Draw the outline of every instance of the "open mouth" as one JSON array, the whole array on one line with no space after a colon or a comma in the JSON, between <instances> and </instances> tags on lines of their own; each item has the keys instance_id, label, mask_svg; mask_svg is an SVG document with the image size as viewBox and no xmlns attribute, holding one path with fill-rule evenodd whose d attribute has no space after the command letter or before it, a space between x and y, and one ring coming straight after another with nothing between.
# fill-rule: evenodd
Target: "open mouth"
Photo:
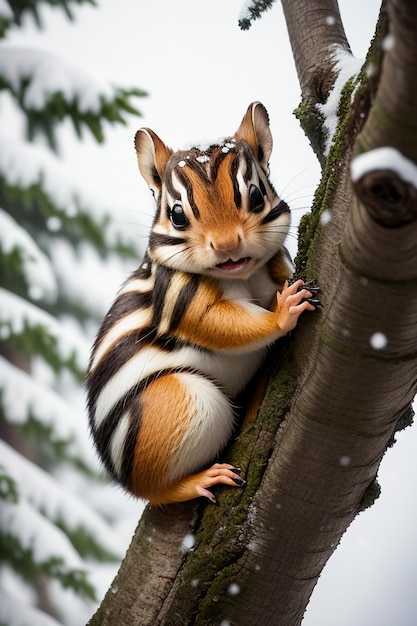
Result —
<instances>
[{"instance_id":1,"label":"open mouth","mask_svg":"<svg viewBox=\"0 0 417 626\"><path fill-rule=\"evenodd\" d=\"M238 259L236 262L230 258L225 262L217 264L216 267L226 272L238 272L242 270L247 266L251 259L251 257L246 257Z\"/></svg>"}]
</instances>

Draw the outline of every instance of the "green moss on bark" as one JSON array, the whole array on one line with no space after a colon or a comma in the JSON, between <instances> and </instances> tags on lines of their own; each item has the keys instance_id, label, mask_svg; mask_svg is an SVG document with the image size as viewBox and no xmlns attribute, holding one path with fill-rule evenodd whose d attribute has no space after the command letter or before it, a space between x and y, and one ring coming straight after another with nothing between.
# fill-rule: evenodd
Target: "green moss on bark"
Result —
<instances>
[{"instance_id":1,"label":"green moss on bark","mask_svg":"<svg viewBox=\"0 0 417 626\"><path fill-rule=\"evenodd\" d=\"M359 507L359 512L362 512L371 507L379 497L381 493L381 487L378 481L375 478L366 489L364 493L361 501Z\"/></svg>"},{"instance_id":2,"label":"green moss on bark","mask_svg":"<svg viewBox=\"0 0 417 626\"><path fill-rule=\"evenodd\" d=\"M311 146L319 161L323 165L325 160L323 156L325 143L323 133L323 116L318 111L311 99L304 98L293 112L304 132L308 138Z\"/></svg>"},{"instance_id":3,"label":"green moss on bark","mask_svg":"<svg viewBox=\"0 0 417 626\"><path fill-rule=\"evenodd\" d=\"M221 488L216 495L218 504L205 506L195 534L195 551L189 553L180 575L180 582L174 601L164 622L167 626L179 625L178 616L188 616L185 622L201 626L207 624L221 623L223 619L227 619L227 608L231 602L239 601L239 595L230 590L230 584L237 585L242 594L246 583L241 560L245 558L245 552L254 532L251 523L250 510L253 498L259 487L273 449L276 433L288 411L296 388L297 372L290 356L288 339L278 343L279 358L271 366L272 372L271 381L257 419L241 433L228 451L224 460L242 468L242 476L247 482L244 488Z\"/></svg>"},{"instance_id":4,"label":"green moss on bark","mask_svg":"<svg viewBox=\"0 0 417 626\"><path fill-rule=\"evenodd\" d=\"M358 79L352 78L347 82L342 91L337 114L339 121L329 154L326 161L321 180L316 192L310 213L305 215L301 220L299 230L298 252L295 260L297 277L302 277L309 282L315 279L314 272L314 263L321 245L322 231L322 218L324 211L330 211L334 201L339 182L342 169L345 163L346 151L352 148L349 144L355 135L352 131L352 126L358 113L357 107L352 105L352 97L354 90L358 90Z\"/></svg>"},{"instance_id":5,"label":"green moss on bark","mask_svg":"<svg viewBox=\"0 0 417 626\"><path fill-rule=\"evenodd\" d=\"M378 30L371 45L365 62L359 74L348 81L342 90L337 112L338 124L328 156L324 157L323 119L319 111L307 99L301 102L295 113L323 167L322 178L316 192L310 213L305 215L301 220L299 230L298 252L295 260L297 277L301 277L308 281L314 280L314 266L321 243L322 231L321 218L325 210L331 211L338 186L342 169L346 162L346 152L352 149L353 145L368 115L374 95L378 85L379 68L382 61L382 44L387 32L386 20L380 20Z\"/></svg>"}]
</instances>

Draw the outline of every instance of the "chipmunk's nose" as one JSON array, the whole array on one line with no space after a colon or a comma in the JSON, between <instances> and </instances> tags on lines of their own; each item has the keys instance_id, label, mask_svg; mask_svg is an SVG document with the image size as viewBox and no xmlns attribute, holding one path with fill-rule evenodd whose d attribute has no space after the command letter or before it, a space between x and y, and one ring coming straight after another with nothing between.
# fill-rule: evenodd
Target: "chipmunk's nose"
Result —
<instances>
[{"instance_id":1,"label":"chipmunk's nose","mask_svg":"<svg viewBox=\"0 0 417 626\"><path fill-rule=\"evenodd\" d=\"M214 250L218 252L230 254L234 252L239 248L241 241L241 237L239 231L231 232L219 232L211 235L210 245Z\"/></svg>"}]
</instances>

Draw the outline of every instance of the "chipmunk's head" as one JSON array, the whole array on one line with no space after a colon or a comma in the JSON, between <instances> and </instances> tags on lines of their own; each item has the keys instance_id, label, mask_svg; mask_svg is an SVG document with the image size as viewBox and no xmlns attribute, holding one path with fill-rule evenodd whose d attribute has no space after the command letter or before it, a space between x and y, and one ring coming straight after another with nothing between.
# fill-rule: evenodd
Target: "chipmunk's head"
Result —
<instances>
[{"instance_id":1,"label":"chipmunk's head","mask_svg":"<svg viewBox=\"0 0 417 626\"><path fill-rule=\"evenodd\" d=\"M273 147L267 110L256 101L250 105L237 131L233 136L210 143L175 152L166 146L152 130L143 128L136 133L135 143L140 171L157 201L157 210L149 241L149 255L158 263L183 271L217 277L246 279L259 267L265 264L282 246L289 230L290 212L288 205L278 197L268 178L268 162Z\"/></svg>"}]
</instances>

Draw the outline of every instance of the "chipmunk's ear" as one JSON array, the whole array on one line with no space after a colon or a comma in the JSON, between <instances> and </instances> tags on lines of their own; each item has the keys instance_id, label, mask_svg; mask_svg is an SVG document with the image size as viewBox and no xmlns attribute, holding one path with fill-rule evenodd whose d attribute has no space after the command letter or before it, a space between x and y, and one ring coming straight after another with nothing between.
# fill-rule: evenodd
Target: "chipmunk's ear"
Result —
<instances>
[{"instance_id":1,"label":"chipmunk's ear","mask_svg":"<svg viewBox=\"0 0 417 626\"><path fill-rule=\"evenodd\" d=\"M255 102L250 104L244 117L238 129L235 134L236 139L241 140L245 140L248 144L254 156L259 162L263 169L267 172L269 159L272 151L273 142L269 124L269 116L265 107L259 102Z\"/></svg>"},{"instance_id":2,"label":"chipmunk's ear","mask_svg":"<svg viewBox=\"0 0 417 626\"><path fill-rule=\"evenodd\" d=\"M158 199L161 189L164 171L167 162L173 151L165 145L162 141L152 130L146 128L142 128L137 131L135 138L135 145L139 169L141 174L147 183L155 198Z\"/></svg>"}]
</instances>

